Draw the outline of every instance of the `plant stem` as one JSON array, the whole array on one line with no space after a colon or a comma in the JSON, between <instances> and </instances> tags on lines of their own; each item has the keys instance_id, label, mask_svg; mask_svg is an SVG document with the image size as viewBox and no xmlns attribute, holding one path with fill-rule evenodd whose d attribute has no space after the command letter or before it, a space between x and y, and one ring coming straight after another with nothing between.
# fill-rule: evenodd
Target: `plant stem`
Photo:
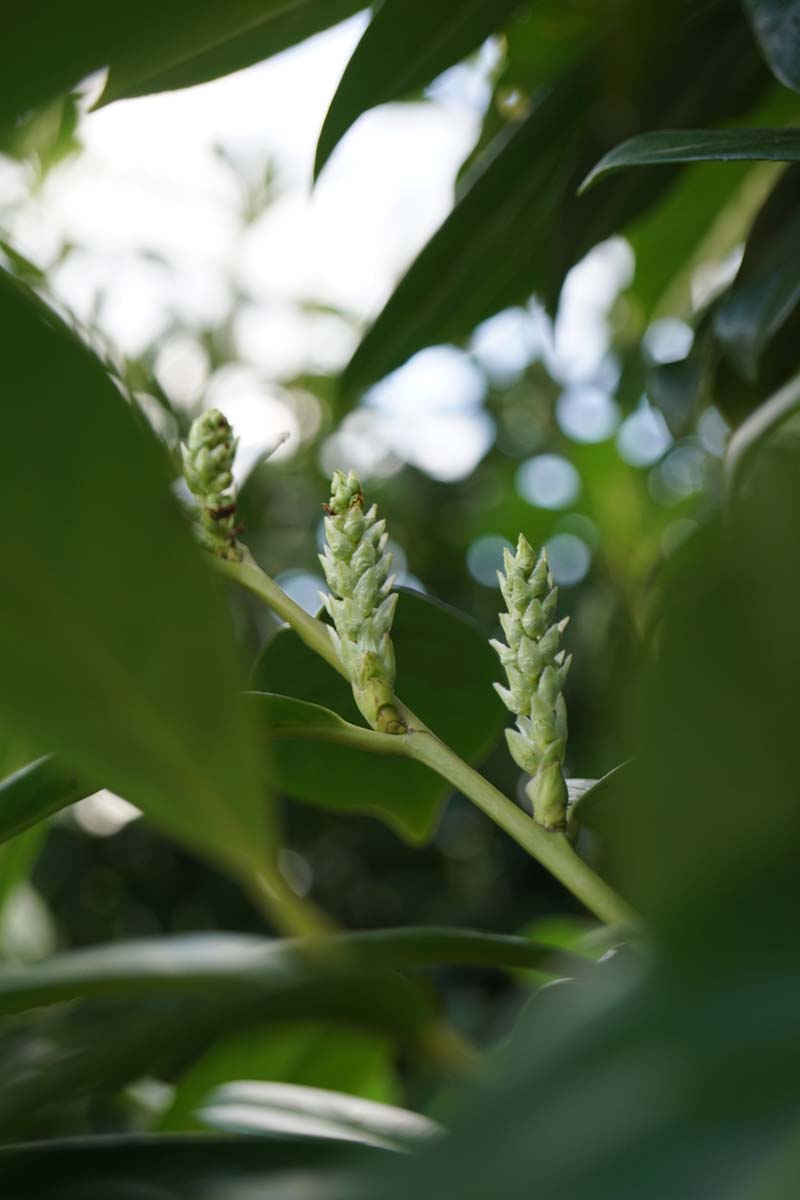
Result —
<instances>
[{"instance_id":1,"label":"plant stem","mask_svg":"<svg viewBox=\"0 0 800 1200\"><path fill-rule=\"evenodd\" d=\"M245 873L244 882L256 906L281 933L311 941L319 941L338 930L335 922L308 900L297 895L285 880L276 865Z\"/></svg>"},{"instance_id":2,"label":"plant stem","mask_svg":"<svg viewBox=\"0 0 800 1200\"><path fill-rule=\"evenodd\" d=\"M448 747L409 710L401 705L408 728L406 735L391 735L398 752L429 767L459 790L571 891L573 895L604 922L629 924L637 921L637 914L576 853L564 835L546 831ZM249 557L239 562L213 558L213 563L222 574L259 596L279 616L290 624L301 639L344 677L348 677L323 624L299 606ZM365 731L364 749L373 749L374 732ZM277 907L270 910L277 916L281 910ZM391 752L391 747L382 747L384 753ZM291 893L296 904L302 903ZM287 919L294 914L287 910Z\"/></svg>"},{"instance_id":3,"label":"plant stem","mask_svg":"<svg viewBox=\"0 0 800 1200\"><path fill-rule=\"evenodd\" d=\"M570 890L572 894L604 922L629 924L638 921L636 912L578 856L565 835L546 831L428 730L417 727L404 738L409 756L431 768L457 788Z\"/></svg>"}]
</instances>

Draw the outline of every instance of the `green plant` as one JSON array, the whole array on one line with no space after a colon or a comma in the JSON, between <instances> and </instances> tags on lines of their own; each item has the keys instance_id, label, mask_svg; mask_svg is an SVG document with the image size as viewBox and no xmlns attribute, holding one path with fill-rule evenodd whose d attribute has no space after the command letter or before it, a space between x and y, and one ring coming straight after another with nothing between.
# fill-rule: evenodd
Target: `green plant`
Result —
<instances>
[{"instance_id":1,"label":"green plant","mask_svg":"<svg viewBox=\"0 0 800 1200\"><path fill-rule=\"evenodd\" d=\"M4 439L0 584L0 914L35 869L46 874L53 907L103 912L115 880L138 866L131 852L116 870L60 869L53 816L105 785L142 809L160 852L178 845L205 888L221 889L213 923L189 907L146 937L112 926L105 942L60 926L65 948L33 965L0 964L0 1190L12 1200L137 1195L785 1200L797 1187L800 508L795 419L798 408L798 90L800 89L797 0L672 0L646 12L633 0L436 4L382 0L347 67L317 145L318 174L349 127L372 107L419 90L502 26L493 93L452 209L364 335L335 395L317 380L332 425L357 401L360 391L421 348L442 341L464 341L475 325L533 294L554 311L567 272L601 239L622 232L637 258L613 318L619 407L631 413L644 392L666 418L677 450L695 454L711 403L736 427L702 492L669 511L696 527L660 571L654 551L675 524L635 521L659 465L643 484L623 473L609 442L571 448L592 494L587 512L543 515L519 504L510 483L522 457L555 441L554 389L537 367L487 400L506 439L486 470L460 492L419 479L379 500L405 543L416 525L432 579L478 533L516 537L521 526L538 548L553 534L600 536L598 579L589 580L570 635L592 627L610 665L606 685L592 693L579 652L570 679L547 556L523 536L506 552L501 641L488 637L494 595L483 593L482 624L392 580L385 527L354 473L335 472L322 526L328 595L313 617L255 559L266 561L276 505L233 484L236 437L216 410L175 420L165 447L138 405L148 364L112 368L43 300L48 276L3 237L0 306ZM37 179L75 145L76 100L68 91L97 67L109 67L101 104L205 81L271 55L359 10L358 3L105 5L50 3L12 13L0 96L2 150L30 161ZM459 905L482 870L487 891L530 877L537 862L561 885L536 907L509 885L512 936L436 924L344 930L296 879L284 822L327 821L328 897L358 887L358 851L329 835L371 816L417 850L403 848L399 911L414 896L420 863L453 792L509 837L494 862L489 853L448 860ZM574 731L599 728L633 760L588 785L568 776L565 687ZM691 326L692 348L679 362L662 361L648 349L647 326L659 315ZM298 479L268 466L262 474L273 499L285 486L305 547L312 545ZM737 270L699 300L695 269L744 243ZM253 933L196 932L216 923L242 901ZM527 921L551 905L582 907L599 920ZM179 460L194 503L194 536L174 495ZM618 623L635 629L633 666L611 653ZM465 970L494 973L478 1004L462 991ZM324 497L315 462L304 465L313 511ZM144 876L157 889L165 878L151 844ZM241 528L246 508L267 533L258 542ZM265 609L284 625L262 640Z\"/></svg>"}]
</instances>

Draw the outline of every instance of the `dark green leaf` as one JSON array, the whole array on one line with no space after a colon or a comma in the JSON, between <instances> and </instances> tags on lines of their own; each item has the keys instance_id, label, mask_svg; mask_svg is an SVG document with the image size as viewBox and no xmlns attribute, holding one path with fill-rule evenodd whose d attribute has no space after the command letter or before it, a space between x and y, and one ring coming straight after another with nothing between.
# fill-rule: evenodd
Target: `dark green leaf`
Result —
<instances>
[{"instance_id":1,"label":"dark green leaf","mask_svg":"<svg viewBox=\"0 0 800 1200\"><path fill-rule=\"evenodd\" d=\"M518 0L440 0L435 5L423 0L383 0L349 61L330 106L318 140L315 164L315 177L319 174L334 148L358 117L373 107L396 99L428 83L447 68L461 60L504 24L518 4Z\"/></svg>"},{"instance_id":2,"label":"dark green leaf","mask_svg":"<svg viewBox=\"0 0 800 1200\"><path fill-rule=\"evenodd\" d=\"M606 154L592 169L580 185L580 192L584 192L605 175L624 167L709 161L723 162L740 161L768 161L787 162L800 160L800 130L773 128L752 129L658 130L641 134L629 139Z\"/></svg>"},{"instance_id":3,"label":"dark green leaf","mask_svg":"<svg viewBox=\"0 0 800 1200\"><path fill-rule=\"evenodd\" d=\"M320 1139L262 1138L194 1134L165 1136L139 1135L68 1139L0 1148L0 1168L7 1200L138 1200L158 1200L192 1196L192 1200L247 1200L258 1195L274 1200L298 1200L312 1195L319 1200L343 1200L358 1189L358 1172L383 1152L371 1148Z\"/></svg>"},{"instance_id":4,"label":"dark green leaf","mask_svg":"<svg viewBox=\"0 0 800 1200\"><path fill-rule=\"evenodd\" d=\"M402 700L447 743L468 761L476 761L489 751L505 722L504 710L491 685L498 673L496 658L480 630L466 617L418 592L401 589L393 634L398 669L397 691ZM337 744L315 742L313 755L302 741L276 741L274 755L280 786L293 796L333 810L377 815L411 841L425 841L434 829L440 806L450 789L439 778L415 762L377 757ZM334 710L354 724L362 723L348 684L286 627L269 641L253 672L253 685L264 691L279 692Z\"/></svg>"},{"instance_id":5,"label":"dark green leaf","mask_svg":"<svg viewBox=\"0 0 800 1200\"><path fill-rule=\"evenodd\" d=\"M0 127L69 89L96 69L110 65L115 97L130 94L144 82L235 38L252 32L257 42L260 25L297 7L288 0L228 0L223 5L212 0L173 0L168 5L155 0L142 0L134 7L110 5L99 0L75 0L67 8L58 0L43 0L33 6L16 6L4 25L5 64L0 89Z\"/></svg>"},{"instance_id":6,"label":"dark green leaf","mask_svg":"<svg viewBox=\"0 0 800 1200\"><path fill-rule=\"evenodd\" d=\"M87 784L52 756L44 756L26 766L0 782L0 843L14 837L25 830L97 790L97 785Z\"/></svg>"},{"instance_id":7,"label":"dark green leaf","mask_svg":"<svg viewBox=\"0 0 800 1200\"><path fill-rule=\"evenodd\" d=\"M206 1127L230 1133L287 1134L351 1141L387 1149L408 1149L413 1142L433 1136L440 1130L432 1121L413 1112L331 1090L286 1083L247 1081L224 1085L209 1096L199 1114Z\"/></svg>"},{"instance_id":8,"label":"dark green leaf","mask_svg":"<svg viewBox=\"0 0 800 1200\"><path fill-rule=\"evenodd\" d=\"M796 0L744 0L745 8L749 15L759 44L766 60L776 77L783 83L796 91L800 91L800 2Z\"/></svg>"},{"instance_id":9,"label":"dark green leaf","mask_svg":"<svg viewBox=\"0 0 800 1200\"><path fill-rule=\"evenodd\" d=\"M364 7L364 0L301 0L292 6L279 8L244 33L216 43L210 48L187 58L182 58L159 73L138 78L125 87L113 67L98 108L118 99L190 87L225 75L266 59L351 16Z\"/></svg>"},{"instance_id":10,"label":"dark green leaf","mask_svg":"<svg viewBox=\"0 0 800 1200\"><path fill-rule=\"evenodd\" d=\"M49 309L4 275L0 279L0 324L4 337L4 444L11 448L0 476L0 499L16 518L3 523L0 551L9 568L0 595L0 711L10 727L42 752L63 753L81 778L96 779L139 806L164 829L200 851L241 871L262 862L268 838L260 748L239 690L240 681L235 644L219 583L207 568L170 492L170 477L160 444L138 421L96 359ZM36 487L30 487L30 470L36 470ZM18 807L13 820L25 820Z\"/></svg>"},{"instance_id":11,"label":"dark green leaf","mask_svg":"<svg viewBox=\"0 0 800 1200\"><path fill-rule=\"evenodd\" d=\"M548 88L531 97L527 118L500 134L464 178L455 208L414 261L355 352L343 376L343 388L352 395L377 380L427 344L461 340L483 319L507 306L524 302L536 291L554 308L566 271L600 240L627 227L669 187L676 169L630 173L604 180L602 192L592 197L577 197L577 188L609 140L608 129L631 134L647 125L679 126L690 119L700 124L742 116L767 88L769 78L757 56L744 18L722 5L702 9L680 0L655 10L652 22L635 27L641 43L631 72L630 26L620 41L604 26L598 46ZM674 88L675 76L692 80L692 87ZM609 93L607 78L616 78L621 92ZM618 61L621 42L626 46L624 63Z\"/></svg>"},{"instance_id":12,"label":"dark green leaf","mask_svg":"<svg viewBox=\"0 0 800 1200\"><path fill-rule=\"evenodd\" d=\"M758 374L759 362L765 347L795 310L800 299L800 215L797 210L800 197L800 167L794 167L785 173L758 214L748 238L741 266L734 282L715 308L713 320L714 331L732 363L745 379L754 382Z\"/></svg>"}]
</instances>

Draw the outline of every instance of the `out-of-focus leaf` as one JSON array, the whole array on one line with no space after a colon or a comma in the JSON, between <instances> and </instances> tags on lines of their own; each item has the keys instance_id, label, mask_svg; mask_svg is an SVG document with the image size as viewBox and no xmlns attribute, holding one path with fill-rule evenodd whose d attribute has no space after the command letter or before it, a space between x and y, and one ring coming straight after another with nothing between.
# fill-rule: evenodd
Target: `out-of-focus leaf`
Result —
<instances>
[{"instance_id":1,"label":"out-of-focus leaf","mask_svg":"<svg viewBox=\"0 0 800 1200\"><path fill-rule=\"evenodd\" d=\"M491 34L500 28L518 5L518 0L440 0L435 5L423 0L382 0L351 58L332 100L318 139L314 171L317 176L337 144L358 117L375 106L398 98L428 83L448 67L460 61Z\"/></svg>"},{"instance_id":2,"label":"out-of-focus leaf","mask_svg":"<svg viewBox=\"0 0 800 1200\"><path fill-rule=\"evenodd\" d=\"M0 1141L41 1132L47 1118L90 1096L111 1097L130 1082L145 1075L166 1078L185 1068L222 1036L264 1028L266 1022L323 1022L376 1033L413 1047L438 1020L428 989L395 971L374 971L357 967L315 966L297 956L292 966L239 978L232 974L207 978L205 988L174 978L163 983L121 977L118 986L80 981L68 993L82 1001L66 1005L54 1002L69 989L42 988L33 1001L39 1008L16 1018L5 1016L0 1043L0 1069L4 1084L0 1092Z\"/></svg>"},{"instance_id":3,"label":"out-of-focus leaf","mask_svg":"<svg viewBox=\"0 0 800 1200\"><path fill-rule=\"evenodd\" d=\"M454 209L413 262L355 352L343 375L343 387L351 396L395 368L426 344L460 340L486 317L537 292L554 307L566 271L597 242L632 223L669 186L675 170L624 173L604 181L602 191L591 197L576 196L577 187L610 140L609 129L632 134L643 125L679 126L689 120L702 123L736 119L749 109L770 84L742 15L713 5L701 10L680 0L653 11L653 21L634 27L642 42L635 54L627 46L625 63L635 62L635 70L620 70L618 28L604 29L598 45L551 86L531 97L530 113L517 127L502 132L465 177ZM674 88L675 75L693 80L693 87ZM610 73L617 80L620 91L609 94L607 83Z\"/></svg>"},{"instance_id":4,"label":"out-of-focus leaf","mask_svg":"<svg viewBox=\"0 0 800 1200\"><path fill-rule=\"evenodd\" d=\"M38 759L17 771L0 782L0 843L15 837L32 826L97 790L97 785L87 784L52 756L48 755Z\"/></svg>"},{"instance_id":5,"label":"out-of-focus leaf","mask_svg":"<svg viewBox=\"0 0 800 1200\"><path fill-rule=\"evenodd\" d=\"M502 1200L599 1200L747 1198L776 1194L763 1185L797 1145L800 1044L796 1036L800 989L797 943L800 744L797 739L795 698L800 656L796 627L800 595L800 485L794 459L781 470L770 460L754 475L746 502L735 502L728 523L709 526L674 558L661 611L657 652L649 657L643 689L635 696L637 756L624 781L624 803L614 817L615 871L657 933L646 971L632 982L612 975L603 991L587 982L542 991L529 1005L497 1066L448 1121L453 1134L377 1173L370 1198L434 1200L444 1190L465 1200L496 1194L497 1163L503 1163ZM787 1198L796 1192L795 1171L781 1179Z\"/></svg>"},{"instance_id":6,"label":"out-of-focus leaf","mask_svg":"<svg viewBox=\"0 0 800 1200\"><path fill-rule=\"evenodd\" d=\"M715 334L734 366L747 380L754 382L758 373L759 361L766 345L791 315L800 300L800 217L797 206L800 199L800 167L793 167L785 173L758 214L748 237L741 266L734 282L715 308L713 322Z\"/></svg>"},{"instance_id":7,"label":"out-of-focus leaf","mask_svg":"<svg viewBox=\"0 0 800 1200\"><path fill-rule=\"evenodd\" d=\"M314 1200L343 1200L356 1194L361 1171L383 1152L370 1147L317 1138L263 1138L195 1134L166 1136L138 1135L66 1139L0 1148L0 1168L7 1200L139 1200L192 1196L192 1200L251 1200L256 1196L268 1196L273 1200L300 1200L313 1195Z\"/></svg>"},{"instance_id":8,"label":"out-of-focus leaf","mask_svg":"<svg viewBox=\"0 0 800 1200\"><path fill-rule=\"evenodd\" d=\"M483 633L469 620L452 609L414 591L401 589L392 635L396 651L398 696L430 727L468 761L477 761L490 750L505 722L504 710L491 685L497 677L496 659ZM417 843L431 837L441 804L450 790L449 786L416 762L374 756L340 745L315 741L312 755L304 742L279 740L273 748L279 784L290 794L320 806L353 813L370 813L380 817L405 837ZM331 667L306 647L288 627L269 640L253 672L253 685L264 691L283 693L333 710L354 724L362 723L349 686Z\"/></svg>"},{"instance_id":9,"label":"out-of-focus leaf","mask_svg":"<svg viewBox=\"0 0 800 1200\"><path fill-rule=\"evenodd\" d=\"M192 935L110 945L58 955L33 968L7 968L0 972L0 1011L5 1015L0 1040L0 1138L20 1137L42 1129L46 1115L90 1095L110 1095L141 1075L175 1075L222 1038L265 1029L267 1023L323 1023L414 1045L438 1019L427 988L398 971L421 967L459 964L499 968L538 967L559 975L581 975L581 958L527 940L461 930L409 928L342 935L330 940L330 953L320 958L309 957L302 945L234 935Z\"/></svg>"},{"instance_id":10,"label":"out-of-focus leaf","mask_svg":"<svg viewBox=\"0 0 800 1200\"><path fill-rule=\"evenodd\" d=\"M441 1130L434 1122L414 1112L335 1091L286 1083L240 1081L222 1086L209 1096L199 1115L205 1126L225 1132L279 1135L284 1134L358 1142L386 1149L408 1149L415 1142L432 1137Z\"/></svg>"},{"instance_id":11,"label":"out-of-focus leaf","mask_svg":"<svg viewBox=\"0 0 800 1200\"><path fill-rule=\"evenodd\" d=\"M231 934L196 934L116 943L57 955L32 968L8 968L0 973L0 1013L11 1013L79 998L121 997L125 999L189 995L262 997L265 1006L271 993L290 995L307 987L308 978L318 981L322 967L309 961L298 943ZM360 971L399 970L428 965L474 965L504 968L541 965L553 948L535 945L526 939L458 930L409 928L338 935L330 939L333 963ZM573 964L566 958L555 968L568 971Z\"/></svg>"},{"instance_id":12,"label":"out-of-focus leaf","mask_svg":"<svg viewBox=\"0 0 800 1200\"><path fill-rule=\"evenodd\" d=\"M756 37L766 60L775 75L782 83L796 91L800 91L800 3L796 0L744 0L744 5L752 23Z\"/></svg>"},{"instance_id":13,"label":"out-of-focus leaf","mask_svg":"<svg viewBox=\"0 0 800 1200\"><path fill-rule=\"evenodd\" d=\"M364 8L364 0L301 0L288 7L278 8L245 32L217 43L200 53L181 59L158 74L142 77L123 88L113 65L98 108L119 99L194 86L242 69L273 56L313 35L346 19Z\"/></svg>"},{"instance_id":14,"label":"out-of-focus leaf","mask_svg":"<svg viewBox=\"0 0 800 1200\"><path fill-rule=\"evenodd\" d=\"M723 162L740 161L763 161L794 162L800 160L800 130L759 128L755 129L658 130L641 134L629 139L606 154L592 169L580 185L580 192L584 192L605 175L624 167L709 161Z\"/></svg>"},{"instance_id":15,"label":"out-of-focus leaf","mask_svg":"<svg viewBox=\"0 0 800 1200\"><path fill-rule=\"evenodd\" d=\"M98 362L51 310L6 276L0 278L0 324L4 337L4 444L13 448L0 475L0 500L16 513L0 534L0 553L8 565L0 595L0 710L9 727L42 751L63 752L80 777L99 779L191 847L242 872L262 864L268 837L260 746L242 698L236 648L219 583L205 567L172 495L165 460L156 439L139 423ZM46 765L23 780L35 788L38 774Z\"/></svg>"},{"instance_id":16,"label":"out-of-focus leaf","mask_svg":"<svg viewBox=\"0 0 800 1200\"><path fill-rule=\"evenodd\" d=\"M171 1131L201 1128L195 1115L204 1098L216 1087L238 1079L261 1080L327 1088L387 1103L396 1102L398 1088L392 1064L393 1048L388 1038L375 1032L314 1023L273 1024L264 1027L231 1034L217 1040L180 1079L171 1105L159 1122L159 1129Z\"/></svg>"}]
</instances>

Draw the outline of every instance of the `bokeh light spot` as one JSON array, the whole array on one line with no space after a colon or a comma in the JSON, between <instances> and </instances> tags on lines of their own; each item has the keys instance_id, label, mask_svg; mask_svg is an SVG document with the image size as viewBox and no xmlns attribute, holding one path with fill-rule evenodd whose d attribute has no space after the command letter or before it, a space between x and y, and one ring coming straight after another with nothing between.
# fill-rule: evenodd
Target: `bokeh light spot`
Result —
<instances>
[{"instance_id":1,"label":"bokeh light spot","mask_svg":"<svg viewBox=\"0 0 800 1200\"><path fill-rule=\"evenodd\" d=\"M520 465L516 475L516 486L520 495L531 504L537 507L557 510L569 506L579 495L581 484L579 475L575 467L563 456L552 454L541 454L528 459Z\"/></svg>"},{"instance_id":2,"label":"bokeh light spot","mask_svg":"<svg viewBox=\"0 0 800 1200\"><path fill-rule=\"evenodd\" d=\"M611 436L617 427L619 420L619 410L614 401L604 392L597 388L586 387L567 390L557 399L556 414L559 425L565 435L579 443L593 443L605 440Z\"/></svg>"},{"instance_id":3,"label":"bokeh light spot","mask_svg":"<svg viewBox=\"0 0 800 1200\"><path fill-rule=\"evenodd\" d=\"M672 440L663 417L659 411L644 404L623 422L617 437L617 446L620 456L627 462L634 466L645 466L653 464L661 458L669 447Z\"/></svg>"},{"instance_id":4,"label":"bokeh light spot","mask_svg":"<svg viewBox=\"0 0 800 1200\"><path fill-rule=\"evenodd\" d=\"M513 552L514 548L510 542L502 536L489 534L479 537L470 546L467 553L467 562L468 570L475 580L487 587L498 587L497 573L503 566L503 551L507 549Z\"/></svg>"},{"instance_id":5,"label":"bokeh light spot","mask_svg":"<svg viewBox=\"0 0 800 1200\"><path fill-rule=\"evenodd\" d=\"M567 587L576 585L584 579L591 565L591 552L586 543L573 533L558 533L546 542L545 546L551 571L556 584Z\"/></svg>"}]
</instances>

